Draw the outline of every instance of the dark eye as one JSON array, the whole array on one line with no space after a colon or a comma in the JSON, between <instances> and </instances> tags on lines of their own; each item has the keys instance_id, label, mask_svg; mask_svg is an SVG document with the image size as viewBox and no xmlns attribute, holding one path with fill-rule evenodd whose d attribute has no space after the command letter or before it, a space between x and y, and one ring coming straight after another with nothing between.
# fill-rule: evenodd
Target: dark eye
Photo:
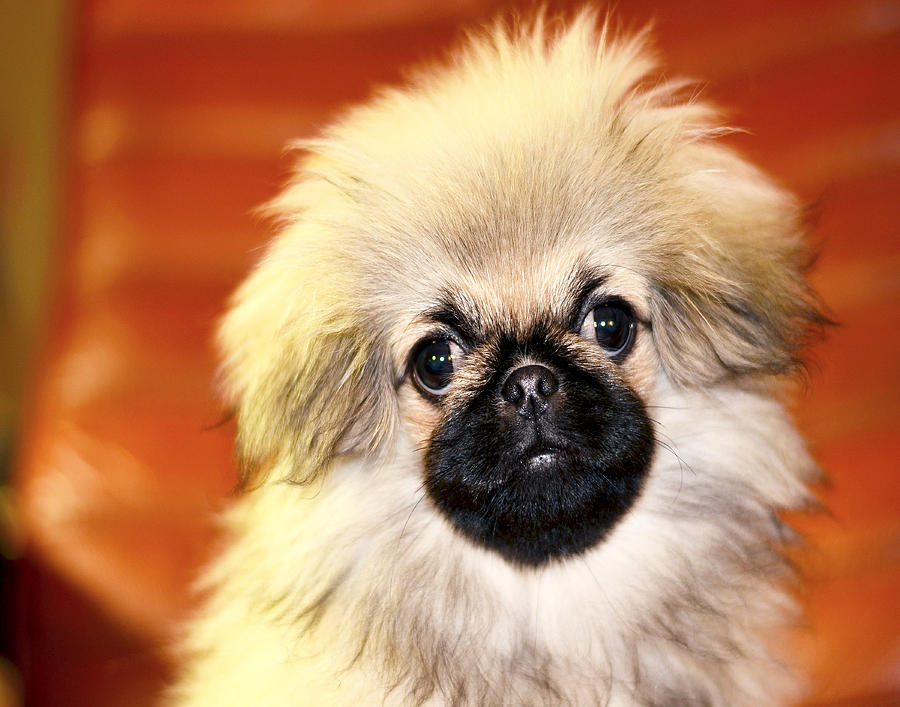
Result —
<instances>
[{"instance_id":1,"label":"dark eye","mask_svg":"<svg viewBox=\"0 0 900 707\"><path fill-rule=\"evenodd\" d=\"M635 319L630 309L625 305L612 302L596 307L589 311L581 327L581 334L586 338L596 340L600 346L607 350L612 358L619 362L627 356L634 342L635 334Z\"/></svg>"},{"instance_id":2,"label":"dark eye","mask_svg":"<svg viewBox=\"0 0 900 707\"><path fill-rule=\"evenodd\" d=\"M434 339L421 342L415 351L413 361L413 378L420 391L429 396L435 396L442 395L447 392L454 372L459 365L462 355L462 350L454 341L447 339Z\"/></svg>"}]
</instances>

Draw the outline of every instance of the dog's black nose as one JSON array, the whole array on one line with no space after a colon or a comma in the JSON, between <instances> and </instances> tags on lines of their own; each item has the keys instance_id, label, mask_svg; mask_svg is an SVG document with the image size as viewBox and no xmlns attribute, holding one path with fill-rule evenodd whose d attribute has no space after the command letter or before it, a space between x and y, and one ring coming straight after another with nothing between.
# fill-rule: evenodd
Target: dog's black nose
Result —
<instances>
[{"instance_id":1,"label":"dog's black nose","mask_svg":"<svg viewBox=\"0 0 900 707\"><path fill-rule=\"evenodd\" d=\"M532 364L523 366L516 369L510 374L501 389L501 397L516 408L519 415L528 418L535 418L543 414L548 405L547 400L559 389L559 381L552 371L541 365Z\"/></svg>"}]
</instances>

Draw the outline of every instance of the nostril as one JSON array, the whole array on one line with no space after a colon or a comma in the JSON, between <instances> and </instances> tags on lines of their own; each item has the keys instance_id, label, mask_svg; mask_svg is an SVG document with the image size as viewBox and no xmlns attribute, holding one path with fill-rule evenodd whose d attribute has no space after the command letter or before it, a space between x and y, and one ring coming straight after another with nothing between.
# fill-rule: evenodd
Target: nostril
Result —
<instances>
[{"instance_id":1,"label":"nostril","mask_svg":"<svg viewBox=\"0 0 900 707\"><path fill-rule=\"evenodd\" d=\"M516 404L521 401L524 396L524 392L523 387L519 384L515 383L511 385L508 382L504 389L504 397L508 402Z\"/></svg>"},{"instance_id":2,"label":"nostril","mask_svg":"<svg viewBox=\"0 0 900 707\"><path fill-rule=\"evenodd\" d=\"M539 377L537 385L538 392L543 398L548 398L554 394L558 389L558 380L554 374L548 369L541 367L546 374Z\"/></svg>"}]
</instances>

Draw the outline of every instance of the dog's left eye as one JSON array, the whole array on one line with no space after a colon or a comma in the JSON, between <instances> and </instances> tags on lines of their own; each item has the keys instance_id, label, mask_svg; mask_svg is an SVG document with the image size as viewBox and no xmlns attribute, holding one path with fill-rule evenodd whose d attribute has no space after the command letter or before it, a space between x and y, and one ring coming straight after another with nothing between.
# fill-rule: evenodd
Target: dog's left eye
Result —
<instances>
[{"instance_id":1,"label":"dog's left eye","mask_svg":"<svg viewBox=\"0 0 900 707\"><path fill-rule=\"evenodd\" d=\"M609 354L617 362L621 362L631 350L635 337L635 317L628 306L617 301L612 301L590 310L583 321L580 333L586 338L596 340Z\"/></svg>"},{"instance_id":2,"label":"dog's left eye","mask_svg":"<svg viewBox=\"0 0 900 707\"><path fill-rule=\"evenodd\" d=\"M462 350L454 341L447 339L430 339L420 343L415 351L413 359L413 379L420 391L429 396L439 396L447 392L454 372L461 360Z\"/></svg>"}]
</instances>

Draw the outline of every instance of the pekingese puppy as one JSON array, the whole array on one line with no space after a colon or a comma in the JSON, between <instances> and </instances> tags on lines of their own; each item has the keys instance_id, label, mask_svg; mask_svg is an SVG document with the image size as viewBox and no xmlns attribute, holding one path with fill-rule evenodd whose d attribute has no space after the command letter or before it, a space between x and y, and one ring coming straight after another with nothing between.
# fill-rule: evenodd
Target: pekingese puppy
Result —
<instances>
[{"instance_id":1,"label":"pekingese puppy","mask_svg":"<svg viewBox=\"0 0 900 707\"><path fill-rule=\"evenodd\" d=\"M221 328L225 385L236 408L247 492L227 517L231 546L205 575L209 598L187 632L185 670L172 699L180 705L772 705L793 699L794 682L771 640L791 612L782 550L789 533L778 513L806 504L815 467L780 400L781 383L796 369L803 341L824 322L803 274L809 258L795 201L716 138L723 131L709 105L681 97L684 84L654 80L644 37L614 38L588 10L565 24L542 19L512 28L500 25L467 41L448 66L420 72L406 88L383 90L370 103L350 110L304 149L294 180L272 206L281 226L263 260L239 290Z\"/></svg>"}]
</instances>

